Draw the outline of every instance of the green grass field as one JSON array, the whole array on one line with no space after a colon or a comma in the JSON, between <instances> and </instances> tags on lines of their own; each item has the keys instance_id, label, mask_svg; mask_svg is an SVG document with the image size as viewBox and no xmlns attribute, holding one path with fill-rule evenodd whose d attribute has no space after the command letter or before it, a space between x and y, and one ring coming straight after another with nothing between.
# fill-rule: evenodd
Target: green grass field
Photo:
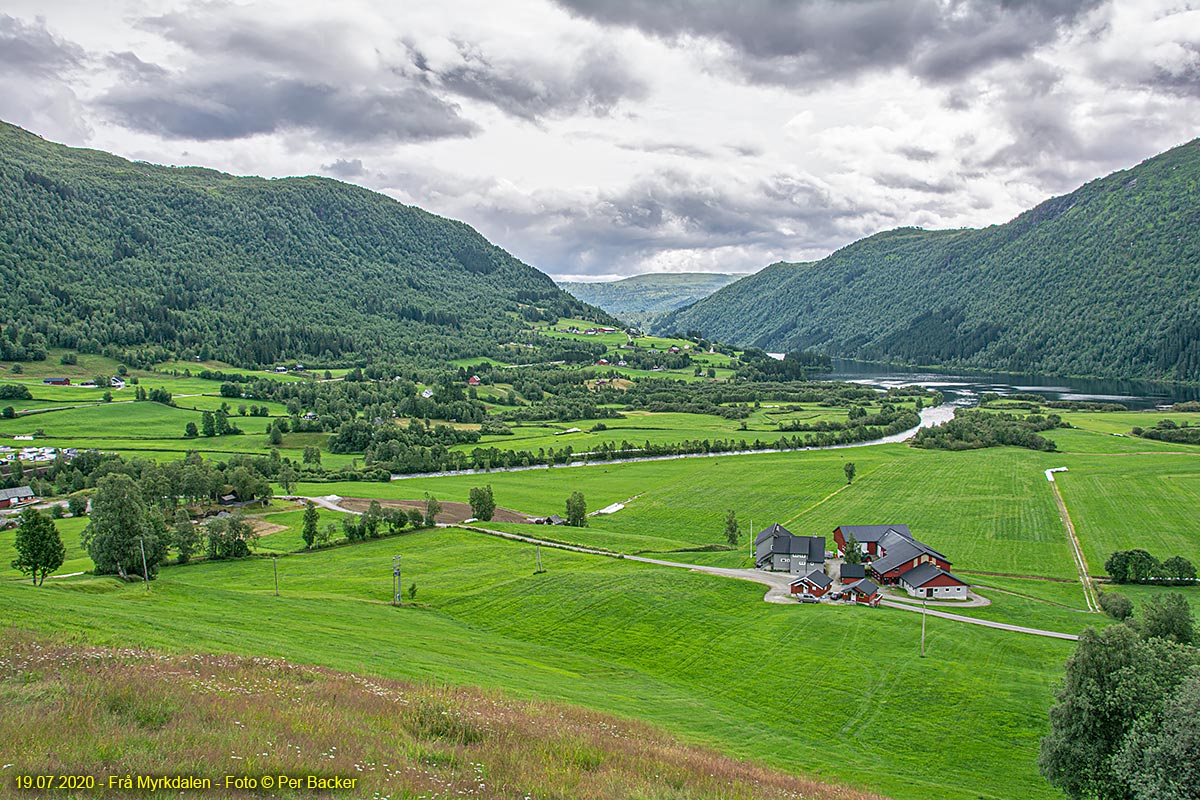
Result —
<instances>
[{"instance_id":1,"label":"green grass field","mask_svg":"<svg viewBox=\"0 0 1200 800\"><path fill-rule=\"evenodd\" d=\"M592 510L625 501L625 510L591 520L588 530L566 533L582 544L601 545L601 536L651 537L676 544L675 549L722 542L726 511L733 509L745 530L780 522L797 534L832 536L832 530L840 524L907 523L917 537L942 551L965 569L1021 575L1073 578L1075 574L1065 534L1042 470L1057 463L1056 456L1010 448L956 453L913 450L901 444L842 450L740 455L618 465L597 465L483 475L407 479L389 484L336 484L302 485L300 492L414 499L429 491L442 500L466 501L471 486L492 484L498 504L534 515L562 514L566 496L582 490ZM849 459L856 463L859 477L848 487L841 467Z\"/></svg>"},{"instance_id":2,"label":"green grass field","mask_svg":"<svg viewBox=\"0 0 1200 800\"><path fill-rule=\"evenodd\" d=\"M1036 773L1036 746L1069 643L930 619L929 658L916 658L919 616L895 610L764 605L760 585L543 547L548 574L534 576L534 548L460 530L427 531L299 555L301 510L280 503L260 519L271 528L259 541L259 553L277 553L283 597L275 600L267 560L167 567L150 592L91 577L56 580L37 591L11 571L11 532L0 533L0 599L17 625L70 632L95 641L272 655L383 675L481 685L646 718L696 743L901 797L1056 797ZM1200 495L1200 459L1086 426L1096 413L1073 430L1053 431L1065 452L1045 453L1009 448L956 452L915 450L903 445L586 466L393 481L300 484L296 494L419 500L427 491L444 501L467 501L470 487L491 484L498 505L533 515L561 514L570 492L584 491L590 510L624 502L617 513L592 517L583 529L493 523L487 527L626 553L647 553L681 562L736 567L748 565L747 534L778 521L796 533L830 536L837 525L901 522L940 551L994 603L960 612L969 616L1070 632L1111 621L1085 610L1065 534L1043 469L1068 466L1056 477L1095 575L1111 550L1142 546L1161 557L1193 553L1200 537L1191 525ZM178 456L188 446L266 453L265 436L154 440L197 413L145 402L45 413L46 433L108 442L107 449ZM618 441L653 423L667 434L705 430L711 437L738 424L715 417L664 414L606 421ZM385 606L391 555L404 555L405 583L418 583L417 606L398 610ZM59 572L78 572L91 566L77 541L86 520L60 520L69 559ZM758 409L749 424L844 412L816 407L798 410ZM732 552L702 549L724 543L724 518L731 508L741 523L744 546ZM291 454L324 435L290 434L282 450ZM518 428L511 445L525 447L545 427ZM1140 603L1160 587L1119 587ZM842 465L856 463L856 480L847 486ZM796 723L815 708L819 725ZM68 602L76 613L65 617L52 609ZM341 516L322 509L321 526Z\"/></svg>"},{"instance_id":3,"label":"green grass field","mask_svg":"<svg viewBox=\"0 0 1200 800\"><path fill-rule=\"evenodd\" d=\"M1196 525L1196 512L1200 505L1200 452L1196 456L1171 454L1094 456L1078 459L1068 472L1055 475L1080 538L1091 574L1102 575L1104 562L1114 550L1144 548L1162 559L1181 554L1196 562L1200 541L1200 530Z\"/></svg>"},{"instance_id":4,"label":"green grass field","mask_svg":"<svg viewBox=\"0 0 1200 800\"><path fill-rule=\"evenodd\" d=\"M1056 797L1037 775L1034 758L1056 676L1070 649L1069 644L930 619L925 660L918 658L918 616L884 609L766 605L759 585L543 548L544 575L533 575L533 548L466 532L443 529L278 560L282 596L275 599L269 559L167 568L149 591L107 579L70 579L40 588L0 581L7 620L20 627L71 634L91 642L277 656L381 675L503 688L519 696L560 700L649 720L689 740L796 771L868 787L899 798L970 796L983 798ZM418 607L396 609L386 606L392 554L404 556L404 585L416 582Z\"/></svg>"}]
</instances>

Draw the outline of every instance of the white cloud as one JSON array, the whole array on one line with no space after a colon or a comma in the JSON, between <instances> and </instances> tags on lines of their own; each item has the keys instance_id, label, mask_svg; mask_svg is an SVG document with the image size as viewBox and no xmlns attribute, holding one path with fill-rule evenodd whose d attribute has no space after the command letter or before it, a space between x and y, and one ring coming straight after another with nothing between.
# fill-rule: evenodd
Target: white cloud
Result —
<instances>
[{"instance_id":1,"label":"white cloud","mask_svg":"<svg viewBox=\"0 0 1200 800\"><path fill-rule=\"evenodd\" d=\"M1194 0L1111 0L1101 3L1023 3L1004 10L979 0L876 0L816 18L810 12L829 3L672 3L669 14L648 14L654 3L511 0L500 14L485 0L428 3L345 0L335 6L310 0L256 3L119 0L110 4L10 0L0 33L13 39L0 64L0 115L45 136L163 163L200 164L241 174L331 174L469 223L513 253L555 276L629 275L644 271L752 271L778 259L815 259L861 236L899 225L946 227L999 223L1041 200L1192 138L1200 106L1200 13Z\"/></svg>"}]
</instances>

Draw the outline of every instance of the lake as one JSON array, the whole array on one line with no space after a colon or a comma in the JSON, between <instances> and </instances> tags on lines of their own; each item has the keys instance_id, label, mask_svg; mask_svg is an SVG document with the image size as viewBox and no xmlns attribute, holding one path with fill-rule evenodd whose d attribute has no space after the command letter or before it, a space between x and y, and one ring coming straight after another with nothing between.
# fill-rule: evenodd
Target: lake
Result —
<instances>
[{"instance_id":1,"label":"lake","mask_svg":"<svg viewBox=\"0 0 1200 800\"><path fill-rule=\"evenodd\" d=\"M1175 384L1140 381L1062 378L1033 375L927 370L834 359L832 371L813 377L823 380L848 381L885 389L890 387L914 384L942 391L947 402L956 405L974 405L979 395L988 392L1006 395L1017 393L1034 393L1051 400L1073 400L1120 403L1133 410L1146 410L1190 400L1200 400L1200 387Z\"/></svg>"}]
</instances>

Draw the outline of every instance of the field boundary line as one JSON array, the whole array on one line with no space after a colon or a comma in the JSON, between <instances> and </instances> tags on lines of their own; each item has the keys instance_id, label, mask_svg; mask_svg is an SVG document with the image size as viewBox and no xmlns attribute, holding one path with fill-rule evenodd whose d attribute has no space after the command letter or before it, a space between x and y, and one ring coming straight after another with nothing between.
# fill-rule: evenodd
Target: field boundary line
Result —
<instances>
[{"instance_id":1,"label":"field boundary line","mask_svg":"<svg viewBox=\"0 0 1200 800\"><path fill-rule=\"evenodd\" d=\"M882 600L879 605L886 607L920 613L955 621L978 625L1003 630L1072 641L1078 641L1078 635L1054 631L1032 628L959 615L931 609L924 609L920 606L903 604L888 600Z\"/></svg>"},{"instance_id":2,"label":"field boundary line","mask_svg":"<svg viewBox=\"0 0 1200 800\"><path fill-rule=\"evenodd\" d=\"M1052 479L1049 481L1065 530L1083 590L1088 611L1096 613L1101 610L1096 592L1088 571L1087 563L1078 540L1075 528L1056 481Z\"/></svg>"}]
</instances>

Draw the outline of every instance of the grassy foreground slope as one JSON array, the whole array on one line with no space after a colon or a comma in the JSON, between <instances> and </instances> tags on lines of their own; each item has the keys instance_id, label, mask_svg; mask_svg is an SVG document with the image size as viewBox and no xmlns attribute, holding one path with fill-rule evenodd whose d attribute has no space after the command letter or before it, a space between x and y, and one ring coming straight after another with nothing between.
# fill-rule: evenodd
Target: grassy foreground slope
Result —
<instances>
[{"instance_id":1,"label":"grassy foreground slope","mask_svg":"<svg viewBox=\"0 0 1200 800\"><path fill-rule=\"evenodd\" d=\"M1193 301L1200 286L1200 228L1194 212L1200 195L1200 139L1042 203L1005 224L978 230L929 231L907 228L881 233L850 245L819 262L808 264L779 263L729 286L690 307L666 316L663 330L697 329L720 340L782 352L810 348L832 355L927 365L960 365L1018 372L1200 380L1200 306Z\"/></svg>"},{"instance_id":2,"label":"grassy foreground slope","mask_svg":"<svg viewBox=\"0 0 1200 800\"><path fill-rule=\"evenodd\" d=\"M0 582L0 598L12 623L50 633L71 633L98 644L212 651L275 657L378 675L504 689L519 697L564 701L661 725L685 740L786 769L903 798L1056 796L1038 777L1034 761L1056 675L1070 648L1067 643L930 619L925 660L918 657L919 616L883 609L777 606L762 603L762 586L614 559L542 550L547 573L535 576L532 548L450 528L278 560L282 597L273 597L271 562L262 559L167 568L149 591L108 579L78 578L52 582L40 590L13 582ZM387 606L392 555L403 555L404 583L417 582L417 605L398 609Z\"/></svg>"},{"instance_id":3,"label":"grassy foreground slope","mask_svg":"<svg viewBox=\"0 0 1200 800\"><path fill-rule=\"evenodd\" d=\"M354 797L569 797L583 800L680 797L737 800L802 797L817 800L869 800L872 795L811 781L678 743L650 726L551 703L519 702L493 692L400 682L265 659L191 655L167 656L149 650L109 649L52 643L8 630L0 638L0 737L10 745L5 754L24 775L99 773L102 787L106 775L189 775L211 779L215 788L204 797L243 797L245 790L224 788L224 775L311 775L355 779L354 789L331 794ZM302 787L270 790L271 797L309 797L327 794ZM178 792L164 791L139 796L178 796ZM37 717L36 732L30 729L29 718Z\"/></svg>"}]
</instances>

